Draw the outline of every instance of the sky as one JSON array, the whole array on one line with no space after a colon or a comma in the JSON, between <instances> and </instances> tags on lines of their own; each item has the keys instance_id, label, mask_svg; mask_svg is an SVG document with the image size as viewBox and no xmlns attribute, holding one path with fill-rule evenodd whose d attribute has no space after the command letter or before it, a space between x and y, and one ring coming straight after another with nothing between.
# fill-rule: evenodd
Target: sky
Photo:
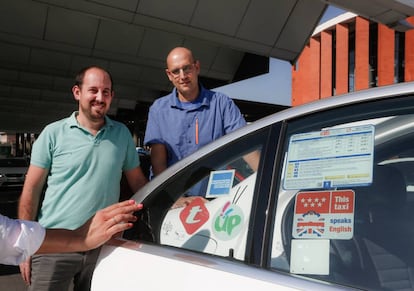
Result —
<instances>
[{"instance_id":1,"label":"sky","mask_svg":"<svg viewBox=\"0 0 414 291\"><path fill-rule=\"evenodd\" d=\"M271 58L269 60L269 73L213 89L224 93L234 99L245 100L281 105L290 106L291 104L291 65L289 62ZM346 12L333 6L329 6L321 20L320 24L339 15Z\"/></svg>"}]
</instances>

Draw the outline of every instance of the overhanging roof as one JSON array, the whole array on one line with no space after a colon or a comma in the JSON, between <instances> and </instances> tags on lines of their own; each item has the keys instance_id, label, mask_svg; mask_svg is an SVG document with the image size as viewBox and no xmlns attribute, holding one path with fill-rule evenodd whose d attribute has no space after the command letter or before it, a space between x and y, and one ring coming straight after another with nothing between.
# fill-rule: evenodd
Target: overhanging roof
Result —
<instances>
[{"instance_id":1,"label":"overhanging roof","mask_svg":"<svg viewBox=\"0 0 414 291\"><path fill-rule=\"evenodd\" d=\"M137 102L153 102L161 93L172 89L164 72L165 58L171 48L181 45L192 48L202 65L201 76L230 84L246 53L281 59L293 62L299 55L327 7L328 1L312 0L279 0L275 1L245 0L87 0L1 0L0 8L0 131L39 132L47 123L66 116L78 107L70 92L75 72L86 65L97 64L109 69L114 76L116 93L112 108L112 115L121 109L134 110ZM405 18L405 13L414 15L413 8L398 1L344 0L328 2L352 8L354 12L387 22ZM380 17L385 8L391 17ZM375 15L370 15L370 11L375 11Z\"/></svg>"}]
</instances>

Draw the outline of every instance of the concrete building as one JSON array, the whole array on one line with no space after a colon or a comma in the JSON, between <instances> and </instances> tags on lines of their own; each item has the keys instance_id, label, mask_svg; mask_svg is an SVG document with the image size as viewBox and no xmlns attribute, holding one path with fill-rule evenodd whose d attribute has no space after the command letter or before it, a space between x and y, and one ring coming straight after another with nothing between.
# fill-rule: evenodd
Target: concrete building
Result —
<instances>
[{"instance_id":1,"label":"concrete building","mask_svg":"<svg viewBox=\"0 0 414 291\"><path fill-rule=\"evenodd\" d=\"M378 23L352 13L345 13L317 27L317 28L292 68L292 106L298 105L324 98L369 88L414 80L414 29L403 31L396 31ZM406 19L414 28L414 16Z\"/></svg>"}]
</instances>

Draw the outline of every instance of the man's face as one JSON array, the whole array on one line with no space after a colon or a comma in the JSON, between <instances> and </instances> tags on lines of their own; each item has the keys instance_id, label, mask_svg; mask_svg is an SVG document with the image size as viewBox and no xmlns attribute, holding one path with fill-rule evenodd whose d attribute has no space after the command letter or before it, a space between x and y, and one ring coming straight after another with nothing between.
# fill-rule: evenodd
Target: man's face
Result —
<instances>
[{"instance_id":1,"label":"man's face","mask_svg":"<svg viewBox=\"0 0 414 291\"><path fill-rule=\"evenodd\" d=\"M198 76L200 68L199 62L193 60L189 54L182 53L178 53L173 55L168 59L166 72L169 79L177 89L177 90L181 95L186 96L197 97L198 89ZM192 96L195 94L197 96Z\"/></svg>"},{"instance_id":2,"label":"man's face","mask_svg":"<svg viewBox=\"0 0 414 291\"><path fill-rule=\"evenodd\" d=\"M97 68L91 68L86 72L81 86L74 86L72 90L74 95L75 99L79 101L79 112L85 116L88 119L92 121L102 120L109 110L113 97L112 84L110 78L107 73Z\"/></svg>"}]
</instances>

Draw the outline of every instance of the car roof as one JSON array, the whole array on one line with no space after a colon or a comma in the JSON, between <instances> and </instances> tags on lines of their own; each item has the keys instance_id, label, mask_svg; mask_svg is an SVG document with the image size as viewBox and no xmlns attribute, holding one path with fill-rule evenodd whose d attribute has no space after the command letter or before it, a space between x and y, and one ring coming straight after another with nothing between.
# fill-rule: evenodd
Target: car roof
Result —
<instances>
[{"instance_id":1,"label":"car roof","mask_svg":"<svg viewBox=\"0 0 414 291\"><path fill-rule=\"evenodd\" d=\"M151 193L159 184L159 182L163 181L172 175L201 157L219 147L231 141L242 137L247 134L281 121L298 117L326 109L357 103L364 101L381 99L400 96L405 94L414 93L414 82L408 82L392 85L372 88L351 93L340 95L333 97L327 98L284 110L273 114L256 121L222 137L208 144L197 151L176 163L160 174L154 183L147 183L137 194L141 199L145 193Z\"/></svg>"}]
</instances>

